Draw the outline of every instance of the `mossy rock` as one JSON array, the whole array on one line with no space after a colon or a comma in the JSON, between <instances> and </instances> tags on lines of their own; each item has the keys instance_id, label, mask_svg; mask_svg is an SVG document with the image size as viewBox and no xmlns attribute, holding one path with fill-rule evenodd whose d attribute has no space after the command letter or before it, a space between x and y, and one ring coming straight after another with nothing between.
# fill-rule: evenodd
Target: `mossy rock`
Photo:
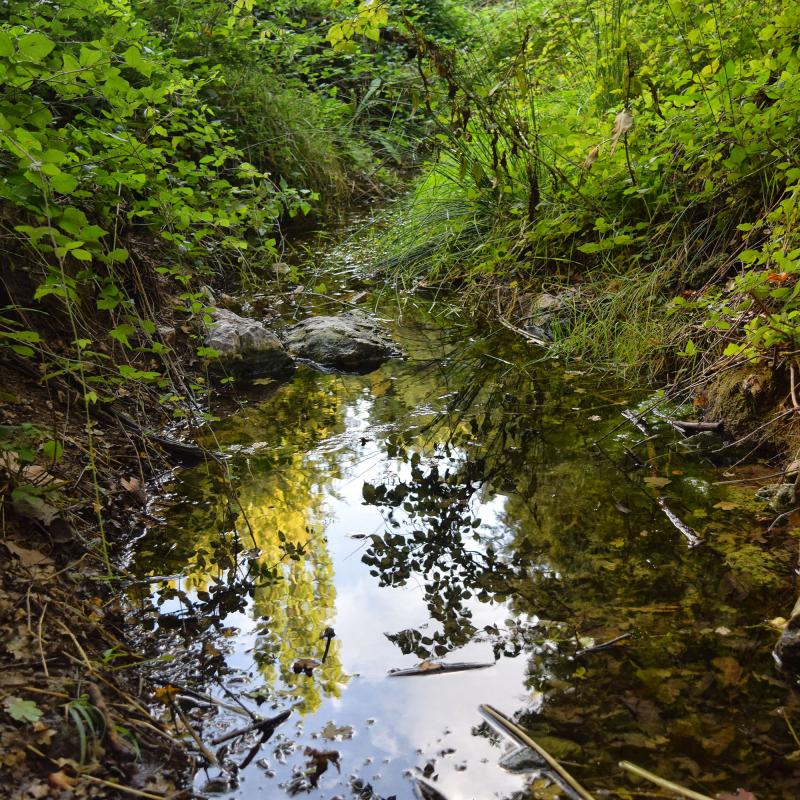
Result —
<instances>
[{"instance_id":1,"label":"mossy rock","mask_svg":"<svg viewBox=\"0 0 800 800\"><path fill-rule=\"evenodd\" d=\"M705 417L710 420L721 421L727 435L737 437L749 432L762 425L771 417L777 400L778 390L772 370L767 367L756 365L719 372L706 388L707 405L705 411Z\"/></svg>"}]
</instances>

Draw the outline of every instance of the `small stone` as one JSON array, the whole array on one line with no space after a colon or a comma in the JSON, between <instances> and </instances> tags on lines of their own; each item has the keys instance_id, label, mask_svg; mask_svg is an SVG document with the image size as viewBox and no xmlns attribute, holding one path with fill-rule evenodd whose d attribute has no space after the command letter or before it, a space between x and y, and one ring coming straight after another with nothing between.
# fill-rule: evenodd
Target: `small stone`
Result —
<instances>
[{"instance_id":1,"label":"small stone","mask_svg":"<svg viewBox=\"0 0 800 800\"><path fill-rule=\"evenodd\" d=\"M795 491L795 485L791 483L785 483L781 484L771 484L761 487L756 493L756 498L762 500L766 501L772 511L779 514L792 510L796 506Z\"/></svg>"}]
</instances>

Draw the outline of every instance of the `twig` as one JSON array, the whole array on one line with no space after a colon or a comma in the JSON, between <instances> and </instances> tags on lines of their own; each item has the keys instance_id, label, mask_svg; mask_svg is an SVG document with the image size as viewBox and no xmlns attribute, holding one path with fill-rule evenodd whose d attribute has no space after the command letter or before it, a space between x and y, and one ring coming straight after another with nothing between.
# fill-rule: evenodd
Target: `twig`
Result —
<instances>
[{"instance_id":1,"label":"twig","mask_svg":"<svg viewBox=\"0 0 800 800\"><path fill-rule=\"evenodd\" d=\"M587 791L574 777L563 768L559 762L542 747L525 731L490 705L483 704L479 707L482 712L521 742L538 753L567 785L584 800L595 800L594 796ZM702 800L709 800L707 797Z\"/></svg>"},{"instance_id":2,"label":"twig","mask_svg":"<svg viewBox=\"0 0 800 800\"><path fill-rule=\"evenodd\" d=\"M658 776L650 772L627 761L618 762L620 767L632 773L653 783L692 800L712 800L714 799L706 795L695 792Z\"/></svg>"},{"instance_id":3,"label":"twig","mask_svg":"<svg viewBox=\"0 0 800 800\"><path fill-rule=\"evenodd\" d=\"M73 642L87 669L91 673L96 672L86 653L68 627L60 620L57 621L60 626ZM64 654L68 656L71 655L65 651Z\"/></svg>"},{"instance_id":4,"label":"twig","mask_svg":"<svg viewBox=\"0 0 800 800\"><path fill-rule=\"evenodd\" d=\"M90 700L101 716L104 722L105 728L105 737L112 749L120 756L128 760L135 758L135 753L132 745L120 736L112 719L110 711L104 697L96 683L87 682L87 690Z\"/></svg>"},{"instance_id":5,"label":"twig","mask_svg":"<svg viewBox=\"0 0 800 800\"><path fill-rule=\"evenodd\" d=\"M45 676L49 678L50 676L47 665L47 659L45 656L43 642L43 627L44 619L49 603L45 602L38 622L37 639L38 645L41 658L41 662Z\"/></svg>"},{"instance_id":6,"label":"twig","mask_svg":"<svg viewBox=\"0 0 800 800\"><path fill-rule=\"evenodd\" d=\"M607 649L615 644L632 636L631 632L627 632L620 635L600 644L589 647L579 650L575 653L575 657L583 656Z\"/></svg>"},{"instance_id":7,"label":"twig","mask_svg":"<svg viewBox=\"0 0 800 800\"><path fill-rule=\"evenodd\" d=\"M780 413L763 423L734 442L725 444L723 447L710 451L712 453L720 453L730 448L736 447L751 438L757 433L765 428L775 424L782 419L795 413L795 409L789 409Z\"/></svg>"},{"instance_id":8,"label":"twig","mask_svg":"<svg viewBox=\"0 0 800 800\"><path fill-rule=\"evenodd\" d=\"M800 739L795 731L794 727L789 719L787 714L785 708L782 710L782 714L785 720L791 734L798 748L800 749Z\"/></svg>"},{"instance_id":9,"label":"twig","mask_svg":"<svg viewBox=\"0 0 800 800\"><path fill-rule=\"evenodd\" d=\"M497 317L498 321L502 325L516 334L535 344L543 347L547 347L547 342L519 328L501 317Z\"/></svg>"},{"instance_id":10,"label":"twig","mask_svg":"<svg viewBox=\"0 0 800 800\"><path fill-rule=\"evenodd\" d=\"M768 533L782 520L786 518L799 511L800 511L800 507L795 507L786 512L779 514L772 522L767 529L765 533Z\"/></svg>"},{"instance_id":11,"label":"twig","mask_svg":"<svg viewBox=\"0 0 800 800\"><path fill-rule=\"evenodd\" d=\"M189 721L178 704L172 701L172 707L179 717L184 726L197 746L199 750L208 763L217 766L219 763L217 758L213 752L209 750L207 746L203 743L199 736L194 730Z\"/></svg>"},{"instance_id":12,"label":"twig","mask_svg":"<svg viewBox=\"0 0 800 800\"><path fill-rule=\"evenodd\" d=\"M148 800L165 800L166 795L160 794L155 794L136 789L126 785L112 782L84 773L80 778L88 780L110 787L137 797L145 798Z\"/></svg>"},{"instance_id":13,"label":"twig","mask_svg":"<svg viewBox=\"0 0 800 800\"><path fill-rule=\"evenodd\" d=\"M690 431L694 432L711 431L717 431L721 429L724 424L720 421L713 422L693 421L688 421L676 420L665 418L668 423L681 431Z\"/></svg>"},{"instance_id":14,"label":"twig","mask_svg":"<svg viewBox=\"0 0 800 800\"><path fill-rule=\"evenodd\" d=\"M272 718L263 719L249 726L231 732L223 735L212 740L211 743L214 747L238 737L260 729L263 733L268 730L270 734L291 715L291 710L287 710Z\"/></svg>"},{"instance_id":15,"label":"twig","mask_svg":"<svg viewBox=\"0 0 800 800\"><path fill-rule=\"evenodd\" d=\"M689 526L684 523L667 505L663 496L658 496L656 501L675 528L680 531L682 535L686 538L692 548L700 545L702 541Z\"/></svg>"}]
</instances>

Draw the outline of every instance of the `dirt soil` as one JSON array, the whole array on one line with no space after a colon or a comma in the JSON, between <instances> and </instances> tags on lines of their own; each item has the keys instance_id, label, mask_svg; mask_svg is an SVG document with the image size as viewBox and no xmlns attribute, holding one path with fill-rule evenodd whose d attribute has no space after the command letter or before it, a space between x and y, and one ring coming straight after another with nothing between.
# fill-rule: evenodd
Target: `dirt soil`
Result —
<instances>
[{"instance_id":1,"label":"dirt soil","mask_svg":"<svg viewBox=\"0 0 800 800\"><path fill-rule=\"evenodd\" d=\"M12 364L0 366L0 431L20 437L18 452L5 450L0 465L2 528L0 532L0 796L9 800L140 797L161 800L189 795L179 787L190 785L191 765L179 729L172 723L168 707L158 704L158 691L139 666L148 656L137 652L129 637L123 569L110 569L144 515L144 483L162 457L153 442L131 433L111 418L93 418L88 425L82 408L62 390L53 397L40 379ZM54 460L24 439L29 425L65 433L63 455ZM97 467L96 481L90 463L90 452Z\"/></svg>"}]
</instances>

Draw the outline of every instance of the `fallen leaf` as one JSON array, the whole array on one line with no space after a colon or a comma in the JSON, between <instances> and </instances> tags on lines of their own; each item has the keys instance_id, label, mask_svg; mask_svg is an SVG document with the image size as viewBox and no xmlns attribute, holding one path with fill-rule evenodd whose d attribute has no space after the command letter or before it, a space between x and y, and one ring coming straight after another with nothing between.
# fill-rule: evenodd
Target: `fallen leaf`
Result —
<instances>
[{"instance_id":1,"label":"fallen leaf","mask_svg":"<svg viewBox=\"0 0 800 800\"><path fill-rule=\"evenodd\" d=\"M313 670L321 665L321 663L318 659L303 658L294 662L292 669L295 674L299 674L303 672L308 676L313 675Z\"/></svg>"},{"instance_id":2,"label":"fallen leaf","mask_svg":"<svg viewBox=\"0 0 800 800\"><path fill-rule=\"evenodd\" d=\"M350 725L337 726L331 721L329 721L320 732L320 737L329 741L339 741L352 738L354 734L354 729Z\"/></svg>"},{"instance_id":3,"label":"fallen leaf","mask_svg":"<svg viewBox=\"0 0 800 800\"><path fill-rule=\"evenodd\" d=\"M714 508L719 509L725 511L729 511L738 508L740 504L730 501L720 501L714 505Z\"/></svg>"},{"instance_id":4,"label":"fallen leaf","mask_svg":"<svg viewBox=\"0 0 800 800\"><path fill-rule=\"evenodd\" d=\"M48 781L53 788L63 791L70 791L75 785L77 781L68 775L62 770L48 774Z\"/></svg>"},{"instance_id":5,"label":"fallen leaf","mask_svg":"<svg viewBox=\"0 0 800 800\"><path fill-rule=\"evenodd\" d=\"M16 696L9 696L3 702L6 712L14 719L21 722L37 722L43 714L42 710L32 701L23 699Z\"/></svg>"},{"instance_id":6,"label":"fallen leaf","mask_svg":"<svg viewBox=\"0 0 800 800\"><path fill-rule=\"evenodd\" d=\"M33 518L48 526L55 520L58 515L58 509L48 503L40 497L32 493L32 487L27 487L31 491L24 491L26 485L16 487L12 494L12 504L15 511L21 515Z\"/></svg>"},{"instance_id":7,"label":"fallen leaf","mask_svg":"<svg viewBox=\"0 0 800 800\"><path fill-rule=\"evenodd\" d=\"M712 663L720 673L720 675L723 685L728 686L733 686L737 684L741 681L743 671L742 667L736 659L728 656L722 656L713 659Z\"/></svg>"},{"instance_id":8,"label":"fallen leaf","mask_svg":"<svg viewBox=\"0 0 800 800\"><path fill-rule=\"evenodd\" d=\"M17 556L24 567L52 565L54 560L39 551L22 547L10 541L6 541L2 544L13 554Z\"/></svg>"},{"instance_id":9,"label":"fallen leaf","mask_svg":"<svg viewBox=\"0 0 800 800\"><path fill-rule=\"evenodd\" d=\"M139 479L135 477L129 478L122 477L120 481L121 486L129 492L135 494L140 491L141 487L141 483Z\"/></svg>"},{"instance_id":10,"label":"fallen leaf","mask_svg":"<svg viewBox=\"0 0 800 800\"><path fill-rule=\"evenodd\" d=\"M671 483L672 481L667 478L655 476L649 476L644 479L644 483L654 488L662 488Z\"/></svg>"},{"instance_id":11,"label":"fallen leaf","mask_svg":"<svg viewBox=\"0 0 800 800\"><path fill-rule=\"evenodd\" d=\"M154 692L154 696L157 701L165 705L169 705L170 703L180 691L178 688L170 684L165 685L165 686L157 688Z\"/></svg>"}]
</instances>

